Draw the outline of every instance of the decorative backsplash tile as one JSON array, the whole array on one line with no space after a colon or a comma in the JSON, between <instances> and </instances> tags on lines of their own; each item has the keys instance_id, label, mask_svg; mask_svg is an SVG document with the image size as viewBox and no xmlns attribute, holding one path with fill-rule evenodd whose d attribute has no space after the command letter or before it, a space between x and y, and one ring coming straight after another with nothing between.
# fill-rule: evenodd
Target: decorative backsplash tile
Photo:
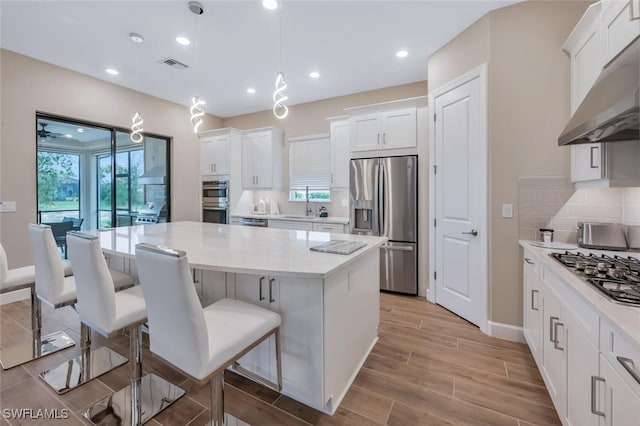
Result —
<instances>
[{"instance_id":1,"label":"decorative backsplash tile","mask_svg":"<svg viewBox=\"0 0 640 426\"><path fill-rule=\"evenodd\" d=\"M555 176L519 177L518 188L519 238L531 240L538 239L538 230L544 227L554 229L554 240L561 242L577 242L577 222L610 222L640 225L640 188L612 188L574 189L569 177Z\"/></svg>"}]
</instances>

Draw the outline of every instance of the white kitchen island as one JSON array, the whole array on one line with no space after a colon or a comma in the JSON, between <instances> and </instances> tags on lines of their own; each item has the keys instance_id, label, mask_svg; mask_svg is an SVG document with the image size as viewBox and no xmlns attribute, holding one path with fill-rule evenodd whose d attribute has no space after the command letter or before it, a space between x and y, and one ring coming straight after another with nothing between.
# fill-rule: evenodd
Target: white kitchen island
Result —
<instances>
[{"instance_id":1,"label":"white kitchen island","mask_svg":"<svg viewBox=\"0 0 640 426\"><path fill-rule=\"evenodd\" d=\"M329 414L334 413L376 341L379 318L379 247L387 238L316 232L250 227L194 222L173 222L162 224L125 227L90 232L97 235L111 266L135 275L135 244L143 242L184 250L194 271L195 283L204 304L226 297L239 299L279 312L281 318L283 394ZM272 381L276 380L273 336L241 359L241 366ZM308 248L331 240L354 240L366 242L366 246L349 255L318 253Z\"/></svg>"}]
</instances>

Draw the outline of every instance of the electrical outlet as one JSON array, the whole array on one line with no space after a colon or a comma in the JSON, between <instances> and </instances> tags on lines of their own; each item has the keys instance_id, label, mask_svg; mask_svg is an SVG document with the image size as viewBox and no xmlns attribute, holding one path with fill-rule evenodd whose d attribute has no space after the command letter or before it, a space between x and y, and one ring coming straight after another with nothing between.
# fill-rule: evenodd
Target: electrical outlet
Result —
<instances>
[{"instance_id":1,"label":"electrical outlet","mask_svg":"<svg viewBox=\"0 0 640 426\"><path fill-rule=\"evenodd\" d=\"M505 218L512 218L513 216L513 205L511 204L503 204L502 207L502 217Z\"/></svg>"},{"instance_id":2,"label":"electrical outlet","mask_svg":"<svg viewBox=\"0 0 640 426\"><path fill-rule=\"evenodd\" d=\"M15 212L16 210L16 202L14 201L0 201L0 212Z\"/></svg>"}]
</instances>

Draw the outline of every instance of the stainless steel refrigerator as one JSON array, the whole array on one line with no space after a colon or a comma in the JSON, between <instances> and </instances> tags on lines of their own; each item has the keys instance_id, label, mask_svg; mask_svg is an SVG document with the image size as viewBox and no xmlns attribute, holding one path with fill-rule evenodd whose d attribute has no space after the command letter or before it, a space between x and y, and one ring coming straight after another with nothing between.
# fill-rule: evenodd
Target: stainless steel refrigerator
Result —
<instances>
[{"instance_id":1,"label":"stainless steel refrigerator","mask_svg":"<svg viewBox=\"0 0 640 426\"><path fill-rule=\"evenodd\" d=\"M417 180L417 156L402 156L351 160L350 169L350 229L352 234L380 236L388 237L388 242L381 247L380 284L382 290L417 295L417 207L418 203Z\"/></svg>"}]
</instances>

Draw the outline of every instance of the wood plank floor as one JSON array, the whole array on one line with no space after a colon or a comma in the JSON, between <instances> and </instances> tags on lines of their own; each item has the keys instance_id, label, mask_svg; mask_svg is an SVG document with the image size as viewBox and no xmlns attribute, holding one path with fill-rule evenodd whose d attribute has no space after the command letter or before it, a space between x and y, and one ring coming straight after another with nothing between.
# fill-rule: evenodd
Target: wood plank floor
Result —
<instances>
[{"instance_id":1,"label":"wood plank floor","mask_svg":"<svg viewBox=\"0 0 640 426\"><path fill-rule=\"evenodd\" d=\"M326 415L232 373L225 374L225 404L228 412L253 425L475 425L560 425L559 420L527 346L486 336L475 327L448 311L421 298L414 298L382 293L381 298L381 321L378 342L335 415ZM128 364L62 396L57 395L37 376L41 371L75 357L79 353L77 345L64 351L0 373L0 408L68 408L72 418L57 422L65 425L86 424L81 414L87 406L128 384ZM147 424L154 425L203 425L209 420L210 393L209 386L200 386L144 349L144 372L153 372L184 388L188 394ZM30 321L28 300L0 306L0 338L3 346L30 337ZM44 333L63 329L79 342L79 319L71 307L55 310L43 307ZM128 357L128 338L123 335L107 340L94 333L92 337L95 345L106 345ZM51 420L20 423L13 419L3 419L0 412L0 424L54 424Z\"/></svg>"}]
</instances>

